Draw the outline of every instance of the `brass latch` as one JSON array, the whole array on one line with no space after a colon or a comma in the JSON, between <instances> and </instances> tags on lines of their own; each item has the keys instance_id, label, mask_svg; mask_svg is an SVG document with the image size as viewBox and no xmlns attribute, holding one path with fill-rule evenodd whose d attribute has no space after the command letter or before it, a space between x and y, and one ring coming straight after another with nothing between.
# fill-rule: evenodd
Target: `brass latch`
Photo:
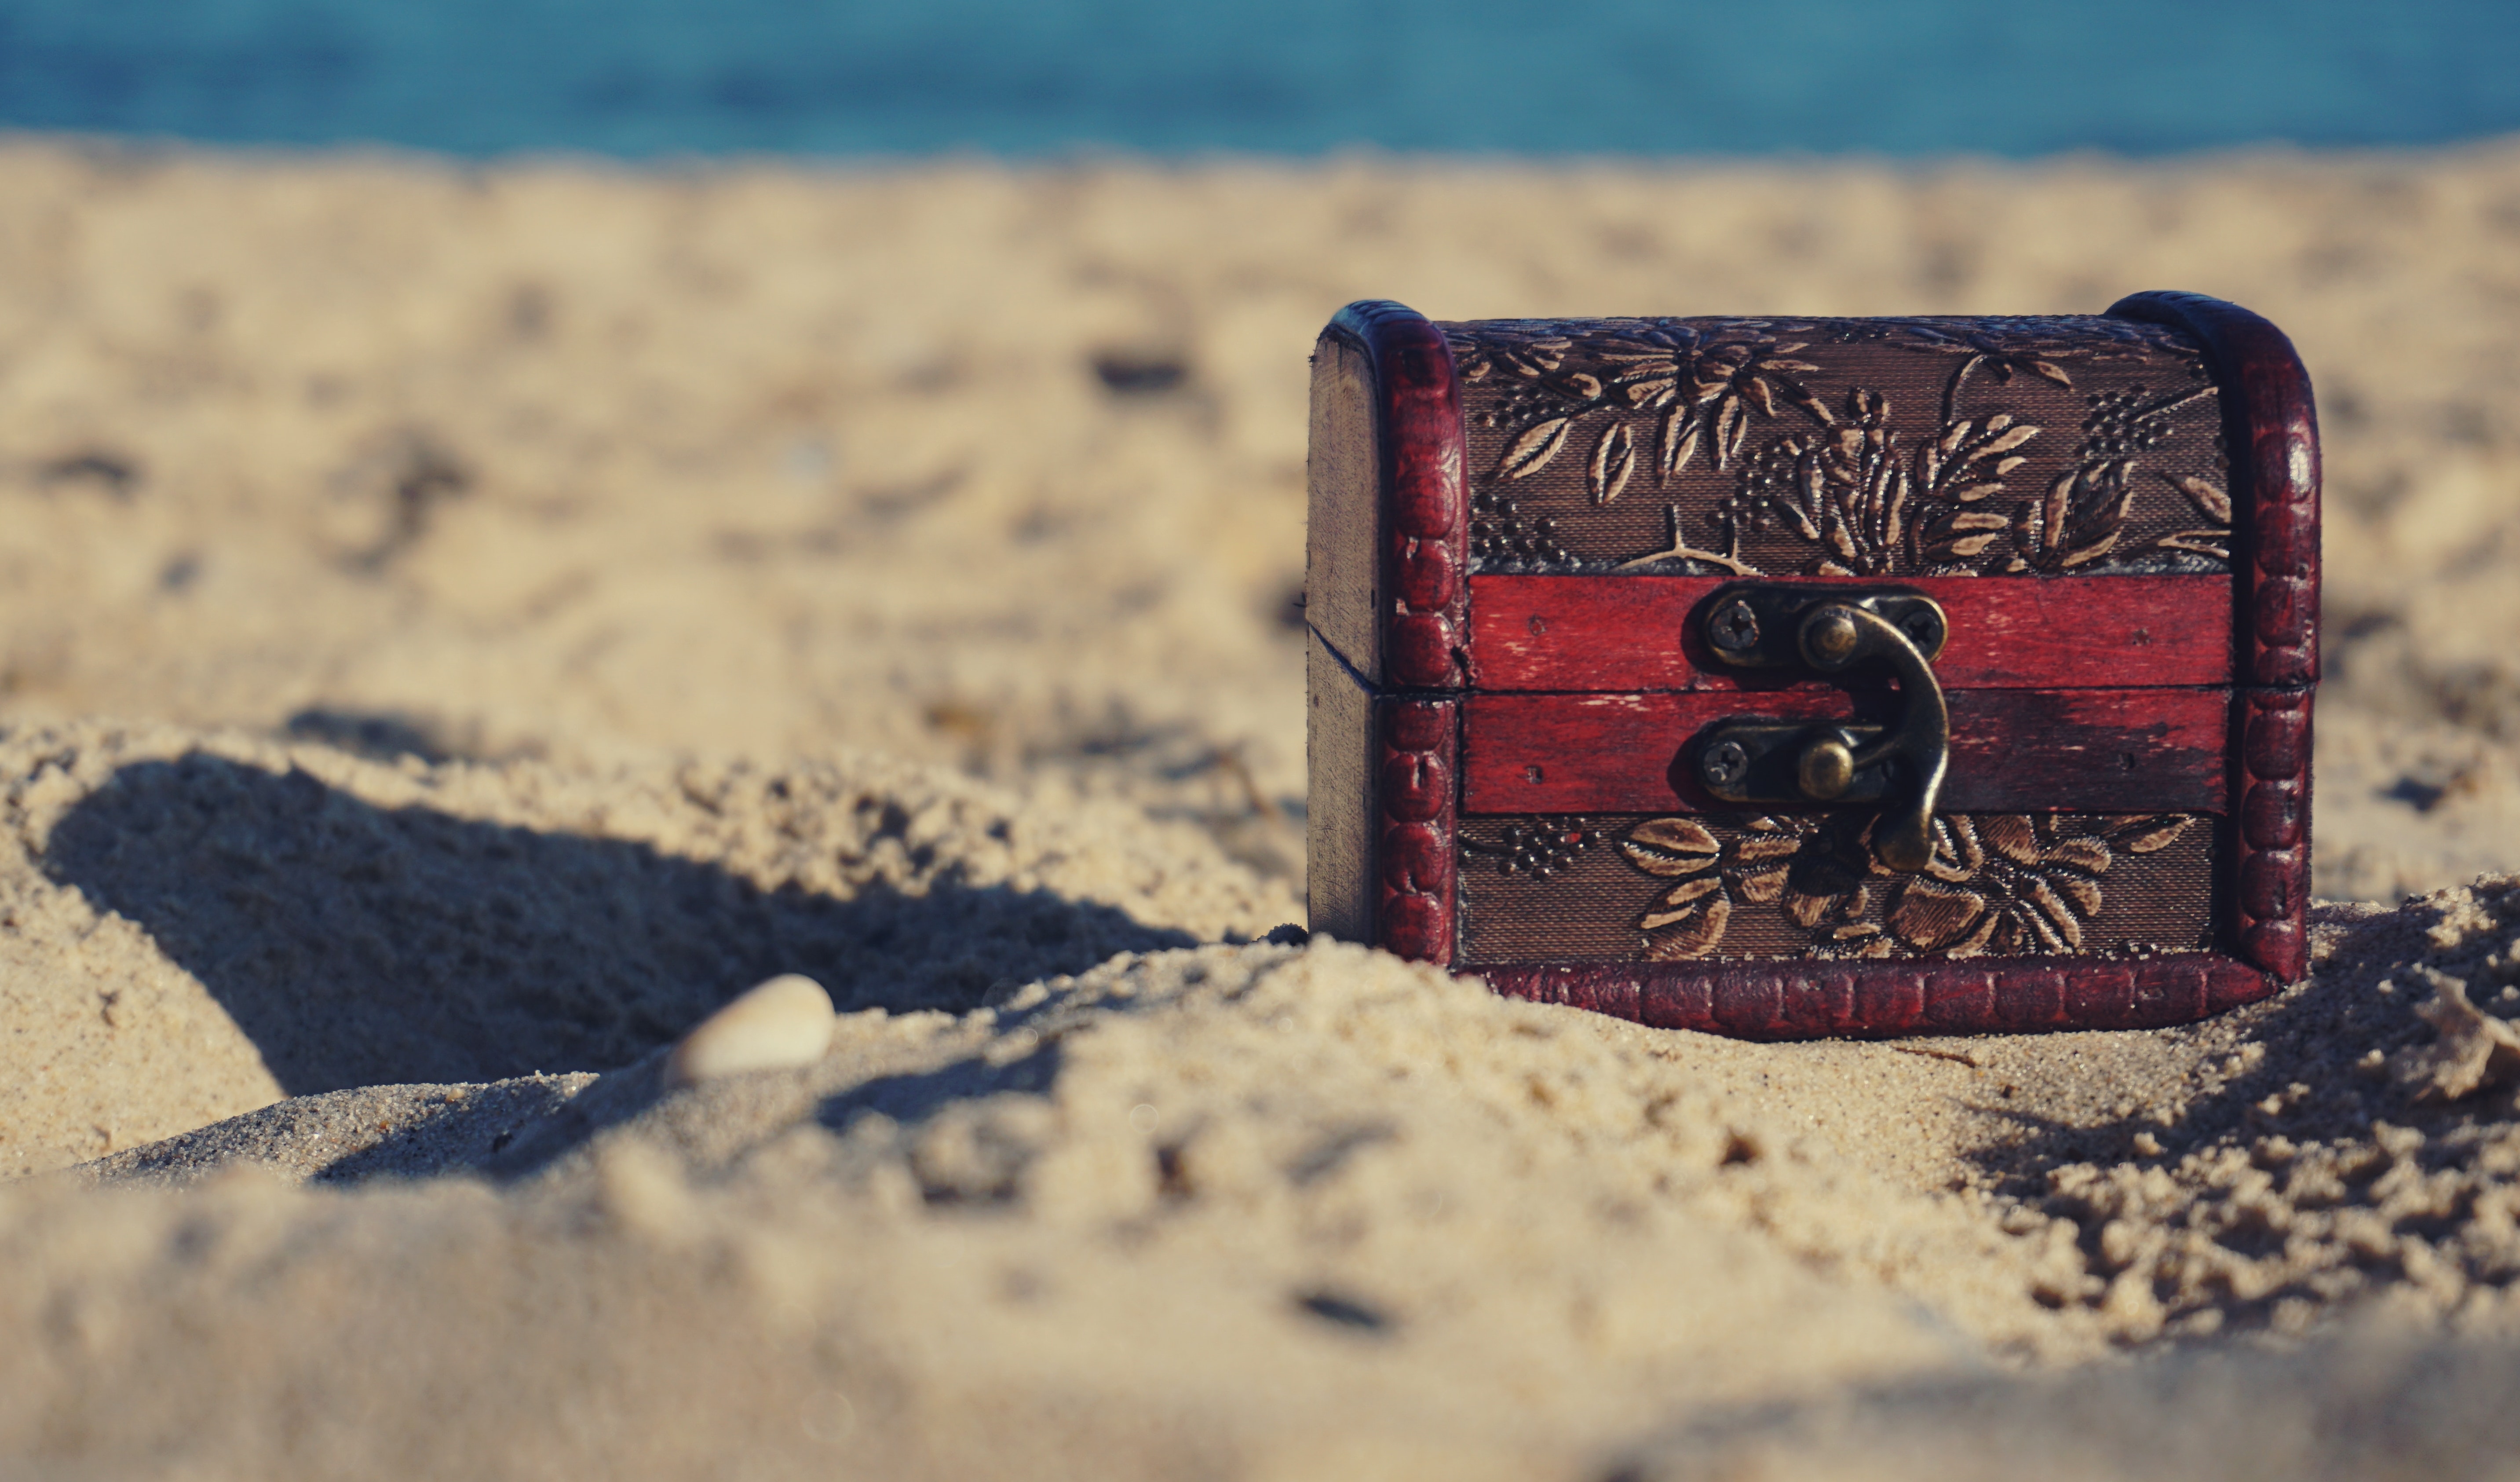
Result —
<instances>
[{"instance_id":1,"label":"brass latch","mask_svg":"<svg viewBox=\"0 0 2520 1482\"><path fill-rule=\"evenodd\" d=\"M1708 729L1697 747L1696 774L1710 793L1729 802L1763 803L1862 803L1901 794L1872 831L1874 853L1890 869L1912 873L1926 869L1932 854L1931 822L1948 766L1950 716L1931 665L1948 640L1948 622L1940 606L1924 595L1905 590L1757 583L1721 588L1703 606L1702 635L1719 661L1745 668L1807 668L1825 676L1842 673L1874 656L1889 663L1901 689L1902 712L1896 725L1799 722L1754 717L1727 720Z\"/></svg>"}]
</instances>

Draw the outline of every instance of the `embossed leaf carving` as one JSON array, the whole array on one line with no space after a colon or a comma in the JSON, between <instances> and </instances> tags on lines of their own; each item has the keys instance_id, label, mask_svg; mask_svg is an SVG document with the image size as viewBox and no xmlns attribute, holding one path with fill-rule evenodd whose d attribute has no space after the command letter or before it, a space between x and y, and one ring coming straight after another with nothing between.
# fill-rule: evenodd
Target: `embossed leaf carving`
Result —
<instances>
[{"instance_id":1,"label":"embossed leaf carving","mask_svg":"<svg viewBox=\"0 0 2520 1482\"><path fill-rule=\"evenodd\" d=\"M1520 331L1510 324L1490 323L1472 335L1455 327L1445 333L1454 354L1457 373L1463 383L1482 382L1501 370L1522 380L1534 380L1558 370L1576 341L1570 337L1555 333Z\"/></svg>"},{"instance_id":2,"label":"embossed leaf carving","mask_svg":"<svg viewBox=\"0 0 2520 1482\"><path fill-rule=\"evenodd\" d=\"M1723 880L1712 875L1686 881L1670 890L1657 904L1657 909L1646 914L1638 923L1641 928L1651 931L1695 915L1703 898L1723 889Z\"/></svg>"},{"instance_id":3,"label":"embossed leaf carving","mask_svg":"<svg viewBox=\"0 0 2520 1482\"><path fill-rule=\"evenodd\" d=\"M2034 878L2023 885L2022 894L2035 909L2035 914L2025 912L2024 917L2049 950L2077 951L2083 943L2080 917L2060 897L2057 883L2045 878ZM2094 888L2089 896L2095 906L2099 900Z\"/></svg>"},{"instance_id":4,"label":"embossed leaf carving","mask_svg":"<svg viewBox=\"0 0 2520 1482\"><path fill-rule=\"evenodd\" d=\"M1707 869L1715 863L1723 847L1712 832L1694 820L1680 818L1651 820L1636 827L1620 844L1621 851L1643 872L1668 877L1693 874Z\"/></svg>"},{"instance_id":5,"label":"embossed leaf carving","mask_svg":"<svg viewBox=\"0 0 2520 1482\"><path fill-rule=\"evenodd\" d=\"M2021 524L2019 564L2047 571L2070 571L2104 557L2119 544L2137 491L2126 462L2083 464L2058 476L2044 500L2024 504Z\"/></svg>"},{"instance_id":6,"label":"embossed leaf carving","mask_svg":"<svg viewBox=\"0 0 2520 1482\"><path fill-rule=\"evenodd\" d=\"M1616 499L1626 486L1635 470L1636 459L1633 436L1624 422L1611 424L1598 440L1587 473L1587 490L1595 504L1604 504Z\"/></svg>"},{"instance_id":7,"label":"embossed leaf carving","mask_svg":"<svg viewBox=\"0 0 2520 1482\"><path fill-rule=\"evenodd\" d=\"M1638 869L1662 877L1685 876L1637 919L1637 927L1647 934L1644 955L1652 961L1688 961L1714 954L1723 941L1732 910L1724 876L1714 872L1725 847L1712 831L1691 818L1664 818L1639 823L1621 842L1621 851Z\"/></svg>"},{"instance_id":8,"label":"embossed leaf carving","mask_svg":"<svg viewBox=\"0 0 2520 1482\"><path fill-rule=\"evenodd\" d=\"M1890 910L1888 925L1910 946L1931 952L1957 941L1987 913L1987 901L1976 892L1949 887L1931 880L1919 880L1901 891L1897 904Z\"/></svg>"},{"instance_id":9,"label":"embossed leaf carving","mask_svg":"<svg viewBox=\"0 0 2520 1482\"><path fill-rule=\"evenodd\" d=\"M1734 859L1750 865L1791 858L1801 851L1804 837L1798 833L1755 831L1739 839L1733 847Z\"/></svg>"},{"instance_id":10,"label":"embossed leaf carving","mask_svg":"<svg viewBox=\"0 0 2520 1482\"><path fill-rule=\"evenodd\" d=\"M1979 556L1999 539L2011 522L2009 517L2000 513L1987 511L1958 511L1945 516L1930 517L1923 524L1920 543L1926 561L1960 560Z\"/></svg>"},{"instance_id":11,"label":"embossed leaf carving","mask_svg":"<svg viewBox=\"0 0 2520 1482\"><path fill-rule=\"evenodd\" d=\"M1789 879L1790 871L1782 867L1741 876L1739 887L1743 899L1756 903L1773 902L1780 897Z\"/></svg>"},{"instance_id":12,"label":"embossed leaf carving","mask_svg":"<svg viewBox=\"0 0 2520 1482\"><path fill-rule=\"evenodd\" d=\"M1940 957L2069 953L2083 951L2106 904L2103 880L2120 856L2159 852L2196 827L2193 817L2079 818L2043 815L1950 815L1935 819L1933 855L1925 873L1908 876L1887 870L1870 850L1871 821L1852 814L1749 819L1720 833L1694 818L1656 819L1635 826L1621 844L1623 854L1642 872L1677 880L1637 919L1649 958L1679 960L1706 956L1720 948L1725 928L1742 904L1780 903L1784 919L1810 935L1807 955L1825 958Z\"/></svg>"},{"instance_id":13,"label":"embossed leaf carving","mask_svg":"<svg viewBox=\"0 0 2520 1482\"><path fill-rule=\"evenodd\" d=\"M2092 394L2077 465L2053 482L2045 500L2024 504L2019 518L2019 552L2006 569L2062 572L2084 567L2118 551L2139 488L2134 476L2135 460L2162 446L2175 432L2174 413L2217 395L2209 383L2159 394L2135 386ZM2228 521L2229 502L2226 492L2198 478L2163 476L2211 518ZM2228 561L2228 536L2216 529L2182 531L2154 542L2156 548L2184 550Z\"/></svg>"},{"instance_id":14,"label":"embossed leaf carving","mask_svg":"<svg viewBox=\"0 0 2520 1482\"><path fill-rule=\"evenodd\" d=\"M1653 935L1648 938L1643 955L1647 961L1689 961L1702 959L1713 954L1721 944L1728 926L1732 908L1728 900L1719 893L1708 903L1696 921L1685 929Z\"/></svg>"},{"instance_id":15,"label":"embossed leaf carving","mask_svg":"<svg viewBox=\"0 0 2520 1482\"><path fill-rule=\"evenodd\" d=\"M1970 461L1996 454L2006 453L2025 444L2039 434L2041 427L2027 425L2009 425L2012 419L2002 413L1989 419L1987 431L1999 434L1981 444L1972 446L1967 456ZM1967 424L1961 423L1960 427L1964 431Z\"/></svg>"},{"instance_id":16,"label":"embossed leaf carving","mask_svg":"<svg viewBox=\"0 0 2520 1482\"><path fill-rule=\"evenodd\" d=\"M1571 424L1571 417L1555 417L1541 422L1524 430L1508 447L1499 466L1508 478L1521 478L1538 472L1549 463L1565 443Z\"/></svg>"},{"instance_id":17,"label":"embossed leaf carving","mask_svg":"<svg viewBox=\"0 0 2520 1482\"><path fill-rule=\"evenodd\" d=\"M2154 541L2156 548L2188 552L2209 557L2221 561L2228 561L2230 557L2229 530L2217 527L2179 531Z\"/></svg>"},{"instance_id":18,"label":"embossed leaf carving","mask_svg":"<svg viewBox=\"0 0 2520 1482\"><path fill-rule=\"evenodd\" d=\"M2227 527L2232 519L2232 504L2227 491L2204 479L2188 475L2173 477L2165 474L2164 478L2187 496L2202 515Z\"/></svg>"},{"instance_id":19,"label":"embossed leaf carving","mask_svg":"<svg viewBox=\"0 0 2520 1482\"><path fill-rule=\"evenodd\" d=\"M2105 907L2102 878L2115 861L2117 846L2136 854L2156 851L2178 838L2193 820L2151 817L2092 821L2085 827L2057 818L2008 815L1974 818L1959 814L1935 820L1935 852L1926 874L1896 885L1889 915L1890 927L1911 949L1953 957L1994 953L2072 952L2082 950L2088 928ZM1951 902L1962 897L1978 903L1978 914L1961 913Z\"/></svg>"},{"instance_id":20,"label":"embossed leaf carving","mask_svg":"<svg viewBox=\"0 0 2520 1482\"><path fill-rule=\"evenodd\" d=\"M2043 849L2032 820L2025 816L2009 815L1985 819L1978 827L1979 837L2007 859L2018 865L2034 867L2042 862Z\"/></svg>"},{"instance_id":21,"label":"embossed leaf carving","mask_svg":"<svg viewBox=\"0 0 2520 1482\"><path fill-rule=\"evenodd\" d=\"M1737 453L1752 412L1774 418L1780 399L1803 406L1824 424L1829 415L1795 377L1819 369L1787 355L1802 343L1705 337L1688 325L1643 326L1600 342L1594 363L1603 374L1567 367L1563 352L1543 356L1541 348L1573 343L1566 339L1520 338L1512 328L1488 327L1475 334L1451 332L1457 362L1465 382L1486 380L1500 367L1510 368L1523 386L1508 396L1505 418L1520 426L1499 460L1498 472L1509 479L1528 477L1545 468L1563 450L1575 423L1606 411L1613 419L1595 442L1586 481L1595 504L1614 500L1636 471L1636 434L1619 412L1663 410L1656 466L1666 480L1688 463L1702 439L1712 438L1720 467Z\"/></svg>"},{"instance_id":22,"label":"embossed leaf carving","mask_svg":"<svg viewBox=\"0 0 2520 1482\"><path fill-rule=\"evenodd\" d=\"M1721 469L1738 454L1754 411L1761 418L1776 418L1780 401L1800 406L1824 425L1829 419L1827 411L1796 377L1817 371L1819 367L1790 357L1803 343L1737 339L1716 339L1692 347L1685 346L1641 373L1656 406L1669 397L1696 408L1699 432L1712 444L1716 466ZM1697 445L1697 434L1667 444L1666 458L1675 472Z\"/></svg>"},{"instance_id":23,"label":"embossed leaf carving","mask_svg":"<svg viewBox=\"0 0 2520 1482\"><path fill-rule=\"evenodd\" d=\"M1900 348L1954 354L1962 357L1946 389L1946 418L1953 416L1962 390L1973 374L1985 369L1997 382L2008 382L2015 372L2027 373L2070 389L2073 380L2058 361L2094 352L2092 345L2074 343L2048 331L2027 328L2031 322L2016 319L1985 318L1971 321L1881 320L1874 336Z\"/></svg>"},{"instance_id":24,"label":"embossed leaf carving","mask_svg":"<svg viewBox=\"0 0 2520 1482\"><path fill-rule=\"evenodd\" d=\"M1788 434L1766 445L1744 469L1739 492L1720 507L1720 516L1736 529L1770 530L1780 525L1828 553L1822 570L1874 571L1881 569L1896 549L1907 490L1903 472L1895 466L1896 434L1886 430L1887 403L1877 396L1861 390L1849 394L1849 422L1817 438Z\"/></svg>"},{"instance_id":25,"label":"embossed leaf carving","mask_svg":"<svg viewBox=\"0 0 2520 1482\"><path fill-rule=\"evenodd\" d=\"M1702 424L1686 405L1674 405L1664 419L1661 431L1659 472L1666 480L1687 467L1695 453L1701 439Z\"/></svg>"},{"instance_id":26,"label":"embossed leaf carving","mask_svg":"<svg viewBox=\"0 0 2520 1482\"><path fill-rule=\"evenodd\" d=\"M1863 881L1850 881L1840 894L1792 892L1784 896L1787 915L1800 926L1808 930L1821 928L1834 912L1850 920L1866 919L1870 913L1871 892Z\"/></svg>"},{"instance_id":27,"label":"embossed leaf carving","mask_svg":"<svg viewBox=\"0 0 2520 1482\"><path fill-rule=\"evenodd\" d=\"M2155 852L2168 846L2185 833L2195 821L2192 817L2176 817L2128 840L2126 847L2131 854L2147 854Z\"/></svg>"},{"instance_id":28,"label":"embossed leaf carving","mask_svg":"<svg viewBox=\"0 0 2520 1482\"><path fill-rule=\"evenodd\" d=\"M2085 919L2095 917L2101 910L2104 902L2100 887L2096 880L2083 876L2061 873L2055 873L2046 881L2051 888L2070 901Z\"/></svg>"},{"instance_id":29,"label":"embossed leaf carving","mask_svg":"<svg viewBox=\"0 0 2520 1482\"><path fill-rule=\"evenodd\" d=\"M1463 382L1485 387L1469 407L1477 427L1497 428L1489 492L1580 460L1572 478L1540 480L1531 516L1560 521L1548 541L1490 541L1473 560L1529 568L1608 561L1614 568L1877 575L2192 569L2230 561L2230 499L2215 468L2195 466L2217 392L2190 341L2158 327L2102 319L1503 321L1446 328ZM1860 360L1822 353L1821 346L1866 344L1950 357L1939 391L1905 397L1897 424L1880 389L1845 380ZM2028 489L2022 472L2058 431L2020 419L2022 409L2057 407L2054 385L2084 402L2083 440L2061 472L2048 458ZM1635 555L1626 518L1588 522L1575 501L1597 511L1636 497L1641 476L1667 507L1670 540L1660 550ZM2149 385L2095 372L2086 391L2086 366L2138 365ZM2167 445L2183 462L2161 468L2152 460Z\"/></svg>"},{"instance_id":30,"label":"embossed leaf carving","mask_svg":"<svg viewBox=\"0 0 2520 1482\"><path fill-rule=\"evenodd\" d=\"M2227 561L2229 558L2232 509L2228 491L2210 481L2189 475L2173 476L2164 473L2161 479L2179 489L2212 524L2197 528L2181 530L2155 540L2156 548L2192 552Z\"/></svg>"},{"instance_id":31,"label":"embossed leaf carving","mask_svg":"<svg viewBox=\"0 0 2520 1482\"><path fill-rule=\"evenodd\" d=\"M1800 849L1808 824L1783 824L1765 818L1749 820L1742 831L1725 839L1693 818L1663 818L1639 823L1621 843L1622 852L1640 871L1665 877L1686 876L1637 919L1636 927L1646 933L1645 956L1654 961L1695 960L1719 949L1738 897L1756 903L1773 902L1785 891L1791 862Z\"/></svg>"}]
</instances>

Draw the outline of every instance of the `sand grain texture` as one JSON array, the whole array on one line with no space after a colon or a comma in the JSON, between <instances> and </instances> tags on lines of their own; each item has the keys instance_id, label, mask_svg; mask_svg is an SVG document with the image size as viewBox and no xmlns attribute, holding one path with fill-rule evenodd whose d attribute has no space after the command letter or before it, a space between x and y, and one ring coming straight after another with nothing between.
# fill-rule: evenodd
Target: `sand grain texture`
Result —
<instances>
[{"instance_id":1,"label":"sand grain texture","mask_svg":"<svg viewBox=\"0 0 2520 1482\"><path fill-rule=\"evenodd\" d=\"M2004 167L1523 168L1419 163L636 172L559 164L458 170L412 159L130 154L22 139L0 147L0 976L1 1456L42 1475L1446 1477L2459 1475L2508 1470L2520 1348L2520 1137L2505 1046L2520 1009L2520 150ZM1270 932L1301 918L1303 357L1339 302L1390 295L1438 315L2061 311L2162 286L2232 295L2293 332L2318 382L2328 444L2328 680L2318 731L2319 882L2316 971L2296 993L2210 1023L2155 1033L1752 1047L1521 1004L1349 945ZM676 1085L667 1047L738 992L786 971L821 982L839 1013L819 1060Z\"/></svg>"}]
</instances>

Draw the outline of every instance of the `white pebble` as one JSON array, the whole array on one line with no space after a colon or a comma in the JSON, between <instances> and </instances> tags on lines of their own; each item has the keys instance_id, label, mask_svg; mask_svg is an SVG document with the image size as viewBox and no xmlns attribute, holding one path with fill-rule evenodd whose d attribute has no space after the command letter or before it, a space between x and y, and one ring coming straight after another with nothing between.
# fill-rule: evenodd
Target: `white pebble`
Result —
<instances>
[{"instance_id":1,"label":"white pebble","mask_svg":"<svg viewBox=\"0 0 2520 1482\"><path fill-rule=\"evenodd\" d=\"M764 982L729 1001L689 1031L669 1054L663 1073L666 1086L684 1086L746 1071L803 1066L819 1060L830 1048L837 1019L826 989L810 978L787 973Z\"/></svg>"}]
</instances>

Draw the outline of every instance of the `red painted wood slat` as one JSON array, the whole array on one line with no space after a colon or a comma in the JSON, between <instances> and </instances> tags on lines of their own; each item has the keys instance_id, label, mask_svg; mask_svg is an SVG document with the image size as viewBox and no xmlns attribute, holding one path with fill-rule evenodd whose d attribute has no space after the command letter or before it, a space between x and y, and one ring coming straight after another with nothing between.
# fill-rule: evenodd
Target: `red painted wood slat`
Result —
<instances>
[{"instance_id":1,"label":"red painted wood slat","mask_svg":"<svg viewBox=\"0 0 2520 1482\"><path fill-rule=\"evenodd\" d=\"M2219 689L2139 690L1965 691L1950 695L1952 760L1941 811L2222 812L2227 807L2230 694ZM1827 689L1799 688L1763 694L1472 694L1462 699L1462 811L1467 814L1632 813L1741 810L1704 793L1685 769L1690 738L1718 720L1752 714L1793 720L1852 717L1851 698Z\"/></svg>"},{"instance_id":2,"label":"red painted wood slat","mask_svg":"<svg viewBox=\"0 0 2520 1482\"><path fill-rule=\"evenodd\" d=\"M1793 578L1795 585L1902 586L1924 592L1944 606L1952 633L1935 671L1945 690L2228 686L2232 680L2233 580L2224 574L2050 578L1927 578L1892 583L1844 578ZM1775 687L1777 678L1731 668L1710 655L1688 620L1694 606L1732 577L1479 575L1469 579L1470 659L1479 688L1492 691L1719 691Z\"/></svg>"}]
</instances>

